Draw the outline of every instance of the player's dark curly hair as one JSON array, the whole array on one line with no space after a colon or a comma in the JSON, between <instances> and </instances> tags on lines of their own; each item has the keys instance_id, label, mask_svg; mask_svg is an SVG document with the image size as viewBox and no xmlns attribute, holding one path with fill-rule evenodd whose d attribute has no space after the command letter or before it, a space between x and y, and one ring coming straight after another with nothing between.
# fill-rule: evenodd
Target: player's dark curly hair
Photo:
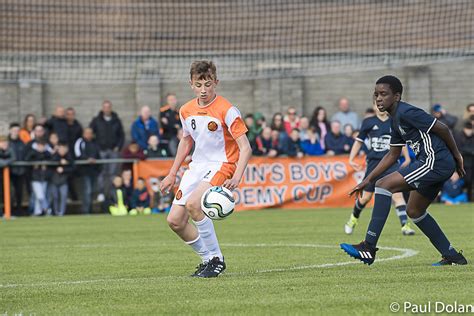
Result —
<instances>
[{"instance_id":1,"label":"player's dark curly hair","mask_svg":"<svg viewBox=\"0 0 474 316\"><path fill-rule=\"evenodd\" d=\"M398 93L402 96L403 88L401 81L398 78L392 75L387 75L382 77L377 80L376 84L387 84L391 87L390 88L394 94Z\"/></svg>"},{"instance_id":2,"label":"player's dark curly hair","mask_svg":"<svg viewBox=\"0 0 474 316\"><path fill-rule=\"evenodd\" d=\"M194 61L191 66L190 73L191 80L208 80L206 79L216 80L217 78L217 73L215 64L211 61L204 60L200 60L198 61Z\"/></svg>"}]
</instances>

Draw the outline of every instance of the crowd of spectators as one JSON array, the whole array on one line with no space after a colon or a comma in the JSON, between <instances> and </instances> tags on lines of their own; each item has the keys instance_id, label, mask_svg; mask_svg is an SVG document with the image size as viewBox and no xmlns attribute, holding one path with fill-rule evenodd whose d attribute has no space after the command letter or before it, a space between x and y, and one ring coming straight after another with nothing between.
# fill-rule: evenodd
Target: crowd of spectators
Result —
<instances>
[{"instance_id":1,"label":"crowd of spectators","mask_svg":"<svg viewBox=\"0 0 474 316\"><path fill-rule=\"evenodd\" d=\"M67 200L80 200L82 213L90 213L95 199L103 204L103 210L107 210L116 215L123 215L124 209L135 214L168 209L171 197L162 197L156 189L145 201L139 200L145 196L142 184L137 188L132 187L132 164L113 160L107 164L96 163L101 159L147 159L173 157L182 134L176 95L170 93L156 118L148 106L143 106L130 128L130 142L127 142L121 118L113 109L112 101L105 100L96 116L85 126L77 120L74 108L57 107L50 118L37 118L31 114L26 115L22 123L10 123L9 135L0 135L0 168L17 161L27 161L35 165L15 165L10 168L14 214L26 214L22 209L25 191L29 198L28 215L64 215ZM294 106L289 106L284 113L274 113L269 122L260 112L244 115L248 130L248 136L254 156L272 157L285 156L294 157L349 154L363 118L375 115L373 108L368 108L362 117L352 110L348 98L342 98L337 103L338 111L329 120L325 107L317 106L309 117L300 114ZM452 179L446 183L441 199L446 203L456 203L472 199L472 181L474 162L474 140L473 136L474 104L468 105L462 120L450 114L438 103L431 107L431 114L450 128L463 155L467 174L464 179ZM89 161L88 164L75 165L77 160ZM149 186L157 188L158 178Z\"/></svg>"}]
</instances>

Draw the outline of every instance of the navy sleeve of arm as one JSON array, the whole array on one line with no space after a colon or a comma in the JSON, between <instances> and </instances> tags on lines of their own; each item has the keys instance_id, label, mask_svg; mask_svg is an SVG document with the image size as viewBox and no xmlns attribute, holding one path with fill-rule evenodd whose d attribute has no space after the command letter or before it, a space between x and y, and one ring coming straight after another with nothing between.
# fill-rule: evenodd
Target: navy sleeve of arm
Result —
<instances>
[{"instance_id":1,"label":"navy sleeve of arm","mask_svg":"<svg viewBox=\"0 0 474 316\"><path fill-rule=\"evenodd\" d=\"M411 107L403 113L403 118L402 116L403 121L407 123L425 133L429 133L436 121L436 119L421 109L415 107Z\"/></svg>"},{"instance_id":2,"label":"navy sleeve of arm","mask_svg":"<svg viewBox=\"0 0 474 316\"><path fill-rule=\"evenodd\" d=\"M367 138L369 130L369 119L364 119L361 126L358 136L357 135L356 140L363 143L366 138Z\"/></svg>"},{"instance_id":3,"label":"navy sleeve of arm","mask_svg":"<svg viewBox=\"0 0 474 316\"><path fill-rule=\"evenodd\" d=\"M398 130L392 125L391 128L391 135L390 146L404 146L406 143L402 138Z\"/></svg>"}]
</instances>

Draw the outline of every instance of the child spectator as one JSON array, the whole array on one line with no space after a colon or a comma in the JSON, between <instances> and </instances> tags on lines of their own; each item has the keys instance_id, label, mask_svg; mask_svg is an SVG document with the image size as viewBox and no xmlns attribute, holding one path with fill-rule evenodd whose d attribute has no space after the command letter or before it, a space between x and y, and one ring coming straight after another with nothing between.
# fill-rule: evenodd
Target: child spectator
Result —
<instances>
[{"instance_id":1,"label":"child spectator","mask_svg":"<svg viewBox=\"0 0 474 316\"><path fill-rule=\"evenodd\" d=\"M278 138L273 140L272 135L272 131L270 127L265 127L260 135L256 137L256 141L255 139L256 146L253 152L254 155L259 156L276 157L278 154ZM277 134L278 136L278 131Z\"/></svg>"},{"instance_id":2,"label":"child spectator","mask_svg":"<svg viewBox=\"0 0 474 316\"><path fill-rule=\"evenodd\" d=\"M300 133L299 129L295 128L291 131L291 132L288 140L285 147L284 153L290 157L295 157L300 158L304 156L304 153L302 149L300 144L299 133Z\"/></svg>"},{"instance_id":3,"label":"child spectator","mask_svg":"<svg viewBox=\"0 0 474 316\"><path fill-rule=\"evenodd\" d=\"M150 196L146 186L146 183L144 179L140 177L137 181L137 185L133 192L131 203L130 215L134 215L141 214L147 215L151 214L150 203Z\"/></svg>"},{"instance_id":4,"label":"child spectator","mask_svg":"<svg viewBox=\"0 0 474 316\"><path fill-rule=\"evenodd\" d=\"M300 118L299 128L300 132L300 141L304 141L308 139L309 135L308 134L309 124L309 120L308 118L303 116L303 117Z\"/></svg>"},{"instance_id":5,"label":"child spectator","mask_svg":"<svg viewBox=\"0 0 474 316\"><path fill-rule=\"evenodd\" d=\"M51 132L48 139L49 139L48 143L50 148L50 151L49 149L51 155L55 154L57 152L59 143L59 139L58 134L54 133L56 132Z\"/></svg>"},{"instance_id":6,"label":"child spectator","mask_svg":"<svg viewBox=\"0 0 474 316\"><path fill-rule=\"evenodd\" d=\"M150 184L152 192L151 200L151 211L153 214L162 213L167 213L170 211L172 199L173 199L173 195L171 192L163 194L161 192L159 189L159 179L155 178L150 178Z\"/></svg>"},{"instance_id":7,"label":"child spectator","mask_svg":"<svg viewBox=\"0 0 474 316\"><path fill-rule=\"evenodd\" d=\"M122 177L116 175L113 180L113 187L110 191L108 200L109 202L109 211L112 215L117 216L121 216L129 214L127 208L128 202L126 199L126 193L123 184Z\"/></svg>"},{"instance_id":8,"label":"child spectator","mask_svg":"<svg viewBox=\"0 0 474 316\"><path fill-rule=\"evenodd\" d=\"M345 154L349 153L353 143L353 139L349 138L341 133L341 126L340 122L336 120L331 122L331 128L330 132L326 136L325 141L326 147L326 151L327 155L331 156L336 155Z\"/></svg>"},{"instance_id":9,"label":"child spectator","mask_svg":"<svg viewBox=\"0 0 474 316\"><path fill-rule=\"evenodd\" d=\"M149 179L150 183L150 186L152 194L151 195L151 201L150 205L151 211L152 214L156 214L161 212L159 207L161 202L161 199L162 195L160 190L159 189L159 180L156 178L151 178Z\"/></svg>"},{"instance_id":10,"label":"child spectator","mask_svg":"<svg viewBox=\"0 0 474 316\"><path fill-rule=\"evenodd\" d=\"M345 125L344 126L344 135L347 137L351 139L355 139L353 138L354 130L351 124L347 124Z\"/></svg>"},{"instance_id":11,"label":"child spectator","mask_svg":"<svg viewBox=\"0 0 474 316\"><path fill-rule=\"evenodd\" d=\"M464 181L459 176L457 172L454 172L450 179L445 182L441 194L441 201L448 205L464 203L468 203L468 198L466 193L463 190Z\"/></svg>"},{"instance_id":12,"label":"child spectator","mask_svg":"<svg viewBox=\"0 0 474 316\"><path fill-rule=\"evenodd\" d=\"M148 145L147 149L144 150L144 154L147 159L152 158L157 158L170 157L171 155L168 146L160 146L160 142L159 138L155 135L152 135L148 140Z\"/></svg>"},{"instance_id":13,"label":"child spectator","mask_svg":"<svg viewBox=\"0 0 474 316\"><path fill-rule=\"evenodd\" d=\"M144 160L145 156L143 151L137 143L132 141L128 146L126 146L122 152L122 158L127 159L135 159ZM131 169L133 165L133 163L124 163L123 166L124 169Z\"/></svg>"},{"instance_id":14,"label":"child spectator","mask_svg":"<svg viewBox=\"0 0 474 316\"><path fill-rule=\"evenodd\" d=\"M82 160L87 160L89 164L82 165L80 168L80 172L82 176L83 186L83 195L82 212L86 214L90 213L92 209L92 203L96 185L97 178L101 170L101 166L95 163L97 159L100 159L99 147L94 140L93 130L90 128L85 128L83 132L83 137L77 140L75 146L75 158Z\"/></svg>"},{"instance_id":15,"label":"child spectator","mask_svg":"<svg viewBox=\"0 0 474 316\"><path fill-rule=\"evenodd\" d=\"M318 140L318 136L311 127L307 132L308 136L308 139L304 140L301 141L301 148L305 155L312 156L317 156L324 155L324 150L322 149L320 144Z\"/></svg>"},{"instance_id":16,"label":"child spectator","mask_svg":"<svg viewBox=\"0 0 474 316\"><path fill-rule=\"evenodd\" d=\"M132 197L134 189L133 187L132 174L132 170L130 169L124 169L121 176L122 178L122 187L124 191L125 197L124 196L125 205L129 208L130 208L130 204Z\"/></svg>"},{"instance_id":17,"label":"child spectator","mask_svg":"<svg viewBox=\"0 0 474 316\"><path fill-rule=\"evenodd\" d=\"M68 192L68 179L74 170L74 161L71 154L69 152L69 144L66 142L59 142L57 152L53 155L51 160L59 163L59 165L51 167L52 173L48 191L51 192L53 203L52 202L54 215L62 216L65 215Z\"/></svg>"},{"instance_id":18,"label":"child spectator","mask_svg":"<svg viewBox=\"0 0 474 316\"><path fill-rule=\"evenodd\" d=\"M51 213L47 197L47 190L49 175L48 167L44 164L36 164L32 166L31 177L31 186L35 197L34 204L34 209L33 216L50 215ZM50 153L47 149L47 142L43 139L36 139L27 153L24 160L32 162L49 161L51 157Z\"/></svg>"}]
</instances>

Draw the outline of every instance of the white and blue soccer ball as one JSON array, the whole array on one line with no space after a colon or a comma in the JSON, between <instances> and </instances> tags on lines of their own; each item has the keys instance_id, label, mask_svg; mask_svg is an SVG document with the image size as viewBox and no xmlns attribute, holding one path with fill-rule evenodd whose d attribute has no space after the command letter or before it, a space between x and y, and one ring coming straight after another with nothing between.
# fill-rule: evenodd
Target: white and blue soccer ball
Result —
<instances>
[{"instance_id":1,"label":"white and blue soccer ball","mask_svg":"<svg viewBox=\"0 0 474 316\"><path fill-rule=\"evenodd\" d=\"M233 195L231 191L226 188L218 186L215 186L208 189L203 195L201 199L201 206L203 211L206 216L213 220L222 220L224 219L233 213L235 206L235 200Z\"/></svg>"}]
</instances>

